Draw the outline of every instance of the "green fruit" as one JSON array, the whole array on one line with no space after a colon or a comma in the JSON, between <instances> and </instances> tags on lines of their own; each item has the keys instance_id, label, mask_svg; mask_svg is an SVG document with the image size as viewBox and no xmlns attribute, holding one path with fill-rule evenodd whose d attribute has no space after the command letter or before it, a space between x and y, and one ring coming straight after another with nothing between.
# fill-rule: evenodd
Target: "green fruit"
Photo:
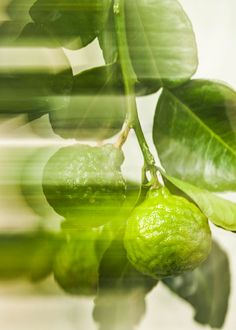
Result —
<instances>
[{"instance_id":1,"label":"green fruit","mask_svg":"<svg viewBox=\"0 0 236 330\"><path fill-rule=\"evenodd\" d=\"M211 245L211 234L207 219L196 206L185 199L177 196L171 195L167 188L162 188L154 190L150 190L144 202L134 210L128 219L124 241L125 246L128 258L135 268L141 272L156 278L161 278L176 275L193 269L206 259L210 251Z\"/></svg>"},{"instance_id":2,"label":"green fruit","mask_svg":"<svg viewBox=\"0 0 236 330\"><path fill-rule=\"evenodd\" d=\"M60 247L61 243L61 239L55 235L51 234L52 235L48 234L45 233L43 237L43 235L39 236L37 249L34 249L36 250L32 252L32 259L30 265L30 277L31 281L36 282L42 281L43 280L49 276L52 272L53 262L54 262L55 254L58 250ZM32 243L31 247L31 249L33 245Z\"/></svg>"},{"instance_id":3,"label":"green fruit","mask_svg":"<svg viewBox=\"0 0 236 330\"><path fill-rule=\"evenodd\" d=\"M97 289L98 280L99 256L96 249L96 241L100 233L100 232L91 230L80 232L76 237L70 238L68 242L64 244L55 258L54 267L54 276L59 285L67 292L73 294L79 294L86 295L95 294Z\"/></svg>"},{"instance_id":4,"label":"green fruit","mask_svg":"<svg viewBox=\"0 0 236 330\"><path fill-rule=\"evenodd\" d=\"M101 230L101 234L97 242L97 250L101 251L105 250L117 234L118 231L125 226L127 217L128 217L134 207L139 195L140 187L138 183L130 181L126 181L126 197L125 201L116 213L112 215L112 221L108 222L99 228ZM68 218L64 219L61 223L61 229L64 235L68 237L73 237L77 236L81 229L85 229L84 223L86 223L86 215L83 219L73 218Z\"/></svg>"},{"instance_id":5,"label":"green fruit","mask_svg":"<svg viewBox=\"0 0 236 330\"><path fill-rule=\"evenodd\" d=\"M36 233L18 234L0 234L0 280L16 280L19 278L27 278L34 282L44 280L51 273L55 252L58 251L61 241L58 237L53 234L42 232L34 232Z\"/></svg>"},{"instance_id":6,"label":"green fruit","mask_svg":"<svg viewBox=\"0 0 236 330\"><path fill-rule=\"evenodd\" d=\"M42 147L31 153L24 163L22 168L20 186L22 194L25 200L29 207L31 207L34 212L42 217L46 217L50 215L53 211L48 204L43 192L42 187L42 180L43 170L46 163L58 147L52 146L54 147Z\"/></svg>"},{"instance_id":7,"label":"green fruit","mask_svg":"<svg viewBox=\"0 0 236 330\"><path fill-rule=\"evenodd\" d=\"M51 157L45 167L43 177L43 191L49 203L55 210L59 214L68 219L75 219L83 225L99 226L113 219L125 200L126 186L121 171L120 167L124 159L122 151L110 145L105 145L101 147L93 147L86 145L73 145L59 150Z\"/></svg>"}]
</instances>

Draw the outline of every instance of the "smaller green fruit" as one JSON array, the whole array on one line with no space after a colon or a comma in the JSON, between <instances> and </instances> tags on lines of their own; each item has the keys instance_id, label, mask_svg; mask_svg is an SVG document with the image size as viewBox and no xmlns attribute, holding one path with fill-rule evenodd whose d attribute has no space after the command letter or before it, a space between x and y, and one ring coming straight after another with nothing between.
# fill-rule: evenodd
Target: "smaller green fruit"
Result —
<instances>
[{"instance_id":1,"label":"smaller green fruit","mask_svg":"<svg viewBox=\"0 0 236 330\"><path fill-rule=\"evenodd\" d=\"M99 257L96 250L96 241L100 233L92 230L88 232L82 232L76 237L72 238L62 246L55 259L53 270L55 279L60 286L67 292L73 294L88 295L96 293L98 283L98 279Z\"/></svg>"},{"instance_id":2,"label":"smaller green fruit","mask_svg":"<svg viewBox=\"0 0 236 330\"><path fill-rule=\"evenodd\" d=\"M176 275L193 269L206 259L210 251L211 245L211 234L207 219L197 207L182 197L174 196L165 187L154 190L150 190L144 202L134 210L128 219L124 241L125 246L128 258L135 268L141 272L156 278L161 278Z\"/></svg>"},{"instance_id":3,"label":"smaller green fruit","mask_svg":"<svg viewBox=\"0 0 236 330\"><path fill-rule=\"evenodd\" d=\"M46 163L54 152L55 154L56 146L48 147L41 147L35 150L30 155L23 164L21 171L21 177L20 186L22 195L30 208L37 214L44 218L51 216L53 211L45 198L42 187L42 180L43 170Z\"/></svg>"}]
</instances>

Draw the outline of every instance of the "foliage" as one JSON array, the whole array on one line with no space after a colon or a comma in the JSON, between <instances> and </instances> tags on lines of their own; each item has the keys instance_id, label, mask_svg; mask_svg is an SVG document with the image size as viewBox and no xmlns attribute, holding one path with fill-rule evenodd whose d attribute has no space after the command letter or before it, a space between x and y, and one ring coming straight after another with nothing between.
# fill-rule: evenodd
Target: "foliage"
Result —
<instances>
[{"instance_id":1,"label":"foliage","mask_svg":"<svg viewBox=\"0 0 236 330\"><path fill-rule=\"evenodd\" d=\"M24 113L27 122L39 120L41 116L46 115L54 133L64 139L74 139L76 145L64 147L51 156L51 151L36 156L23 170L21 190L28 204L42 217L46 217L48 208L39 204L46 200L63 219L60 233L54 234L38 232L31 234L0 235L0 278L9 280L25 277L35 280L43 279L53 272L56 280L65 291L75 294L97 294L95 301L94 318L102 330L115 329L122 318L122 329L132 329L139 321L145 310L145 295L158 283L127 258L127 249L123 241L127 218L132 219L132 213L140 221L140 210L146 205L147 191L155 189L162 189L161 176L166 186L171 187L170 191L196 203L192 207L214 224L230 231L236 231L236 204L220 197L215 193L236 190L236 91L222 82L191 79L198 67L197 45L192 25L184 10L177 0L26 0L22 6L18 0L11 0L7 9L9 19L0 26L0 46L14 49L17 55L22 48L27 48L29 53L37 49L38 63L19 65L12 64L0 70L0 115L12 117ZM195 320L202 324L208 324L212 327L222 327L227 310L230 287L229 265L226 253L214 242L212 252L207 260L194 270L174 278L163 279L164 283L173 291L192 305L196 311ZM135 133L144 159L141 182L133 185L122 177L123 147L132 129ZM153 125L153 140L162 168L158 169L143 132L138 116L136 98L158 92L157 103ZM104 58L104 64L76 74L64 50L78 50L90 44L97 38ZM183 230L182 213L175 211L173 217L167 202L164 209L164 217L176 219L175 229ZM37 189L31 185L39 161L45 162L44 174L37 178ZM95 147L79 144L83 140L102 143L118 134L114 145L106 143ZM153 212L161 205L153 200L149 211ZM166 233L173 238L174 234L165 228ZM149 231L154 229L144 222ZM169 200L178 198L170 195ZM175 275L172 268L169 275ZM138 307L127 308L132 304ZM124 156L132 157L131 153Z\"/></svg>"}]
</instances>

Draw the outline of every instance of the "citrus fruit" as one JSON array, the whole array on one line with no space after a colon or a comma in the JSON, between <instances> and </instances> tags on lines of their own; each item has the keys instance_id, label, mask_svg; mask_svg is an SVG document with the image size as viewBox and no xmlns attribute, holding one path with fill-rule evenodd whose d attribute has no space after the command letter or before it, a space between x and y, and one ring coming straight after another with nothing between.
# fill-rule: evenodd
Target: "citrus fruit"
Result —
<instances>
[{"instance_id":1,"label":"citrus fruit","mask_svg":"<svg viewBox=\"0 0 236 330\"><path fill-rule=\"evenodd\" d=\"M24 162L21 172L20 183L21 193L29 207L37 214L44 218L52 215L53 210L52 209L46 200L42 188L42 176L44 167L49 158L54 154L56 150L56 146L50 147L42 147L35 149L35 146L33 152L31 152Z\"/></svg>"},{"instance_id":2,"label":"citrus fruit","mask_svg":"<svg viewBox=\"0 0 236 330\"><path fill-rule=\"evenodd\" d=\"M78 294L87 295L96 293L98 281L98 276L99 258L96 252L96 244L97 232L92 230L88 232L82 232L76 237L70 239L62 246L57 255L54 262L54 268L53 266L55 281L67 292L73 294Z\"/></svg>"},{"instance_id":3,"label":"citrus fruit","mask_svg":"<svg viewBox=\"0 0 236 330\"><path fill-rule=\"evenodd\" d=\"M27 278L34 282L37 282L43 280L50 275L56 251L57 251L61 243L60 238L53 234L41 231L19 234L0 234L0 281L5 280L21 278Z\"/></svg>"},{"instance_id":4,"label":"citrus fruit","mask_svg":"<svg viewBox=\"0 0 236 330\"><path fill-rule=\"evenodd\" d=\"M135 208L128 219L124 240L124 244L127 252L127 257L134 267L141 272L156 278L176 275L193 269L206 259L210 251L211 245L211 234L207 219L195 205L181 197L173 195L164 187L149 191L144 202Z\"/></svg>"},{"instance_id":5,"label":"citrus fruit","mask_svg":"<svg viewBox=\"0 0 236 330\"><path fill-rule=\"evenodd\" d=\"M43 191L49 203L55 210L59 214L68 219L76 219L76 221L81 221L85 225L86 223L93 226L99 226L112 219L122 205L126 198L126 185L121 172L121 165L124 159L122 151L108 144L101 147L93 147L86 145L80 145L75 145L63 148L56 152L49 160L45 167L43 177Z\"/></svg>"}]
</instances>

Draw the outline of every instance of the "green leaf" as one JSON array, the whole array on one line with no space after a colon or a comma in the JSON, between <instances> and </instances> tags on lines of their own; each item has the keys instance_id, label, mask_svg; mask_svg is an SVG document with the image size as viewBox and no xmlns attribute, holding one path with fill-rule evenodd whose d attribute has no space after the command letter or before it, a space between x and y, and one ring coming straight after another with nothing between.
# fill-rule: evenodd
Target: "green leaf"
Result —
<instances>
[{"instance_id":1,"label":"green leaf","mask_svg":"<svg viewBox=\"0 0 236 330\"><path fill-rule=\"evenodd\" d=\"M106 63L108 65L114 64L113 65L119 72L118 76L118 80L116 84L119 86L121 84L120 80L122 79L121 76L121 72L119 62L113 62L116 60L116 56L115 49L113 53L112 48L113 46L108 42L107 38L106 41L102 40L102 37L100 37L100 45L103 51L103 55ZM155 84L144 82L137 82L135 86L135 92L137 96L144 96L157 92L158 89ZM112 32L109 30L103 33L105 34L106 33L107 34ZM112 51L112 53L109 53L109 51ZM106 37L103 35L104 39Z\"/></svg>"},{"instance_id":2,"label":"green leaf","mask_svg":"<svg viewBox=\"0 0 236 330\"><path fill-rule=\"evenodd\" d=\"M105 23L109 10L111 4L111 0L37 0L30 10L30 14L34 22L42 25L51 35L55 37L62 46L71 49L78 49L87 45L96 38L103 27Z\"/></svg>"},{"instance_id":3,"label":"green leaf","mask_svg":"<svg viewBox=\"0 0 236 330\"><path fill-rule=\"evenodd\" d=\"M35 1L36 0L20 0L22 1L16 0L10 0L7 6L6 11L11 21L22 21L27 22L31 21L30 17L29 12L30 7L32 6Z\"/></svg>"},{"instance_id":4,"label":"green leaf","mask_svg":"<svg viewBox=\"0 0 236 330\"><path fill-rule=\"evenodd\" d=\"M99 329L102 330L114 329L130 330L134 329L135 325L139 323L141 318L145 312L145 296L157 283L157 281L142 274L136 271L129 262L126 256L126 252L123 246L123 235L121 231L116 236L103 256L100 264L99 273L99 287L98 294L95 300L95 305L93 315L96 322L100 325Z\"/></svg>"},{"instance_id":5,"label":"green leaf","mask_svg":"<svg viewBox=\"0 0 236 330\"><path fill-rule=\"evenodd\" d=\"M156 285L157 281L147 276L140 273L135 269L133 267L128 260L126 255L126 251L123 245L123 238L122 229L118 234L117 234L107 250L104 254L100 264L99 273L100 280L99 284L100 290L114 290L127 292L132 290L138 287L144 288L147 293Z\"/></svg>"},{"instance_id":6,"label":"green leaf","mask_svg":"<svg viewBox=\"0 0 236 330\"><path fill-rule=\"evenodd\" d=\"M45 73L16 73L14 74L1 74L0 79L0 113L2 113L10 115L18 113L34 112L43 112L48 108L49 104L48 94L54 78L52 75ZM14 93L11 92L14 90Z\"/></svg>"},{"instance_id":7,"label":"green leaf","mask_svg":"<svg viewBox=\"0 0 236 330\"><path fill-rule=\"evenodd\" d=\"M192 29L191 24L183 10L177 1L159 1L129 0L125 2L126 6L126 31L120 31L125 35L127 32L128 43L131 59L138 81L136 88L136 94L139 96L147 95L156 92L162 86L172 87L182 83L190 78L197 68L197 52L194 35ZM99 35L99 41L106 64L111 64L118 60L118 49L113 9L111 12L104 28Z\"/></svg>"},{"instance_id":8,"label":"green leaf","mask_svg":"<svg viewBox=\"0 0 236 330\"><path fill-rule=\"evenodd\" d=\"M26 24L16 42L17 42L17 46L30 47L39 47L56 48L60 48L60 45L55 38L54 38L44 29L42 25L29 22L31 23Z\"/></svg>"},{"instance_id":9,"label":"green leaf","mask_svg":"<svg viewBox=\"0 0 236 330\"><path fill-rule=\"evenodd\" d=\"M115 28L114 16L113 12L113 8L111 8L105 25L104 27L98 36L98 40L102 51L103 52L103 56L106 64L112 64L118 61L118 53L117 38Z\"/></svg>"},{"instance_id":10,"label":"green leaf","mask_svg":"<svg viewBox=\"0 0 236 330\"><path fill-rule=\"evenodd\" d=\"M20 34L25 25L25 22L23 21L4 21L0 26L0 47L5 47L12 44L17 38Z\"/></svg>"},{"instance_id":11,"label":"green leaf","mask_svg":"<svg viewBox=\"0 0 236 330\"><path fill-rule=\"evenodd\" d=\"M215 191L236 190L236 93L231 89L223 84L204 80L194 80L172 91L164 90L159 100L156 111L153 130L153 139L161 162L168 174L193 184L200 187Z\"/></svg>"},{"instance_id":12,"label":"green leaf","mask_svg":"<svg viewBox=\"0 0 236 330\"><path fill-rule=\"evenodd\" d=\"M206 190L197 187L173 177L170 176L163 172L162 173L168 180L192 199L198 206L211 222L212 222L216 225L228 230L232 231L236 231L236 203L226 200Z\"/></svg>"},{"instance_id":13,"label":"green leaf","mask_svg":"<svg viewBox=\"0 0 236 330\"><path fill-rule=\"evenodd\" d=\"M68 101L66 97L68 92L69 85L63 90L62 82L67 82L71 80L72 76L69 71L67 71L55 75L45 72L12 73L4 73L0 75L0 113L3 114L10 115L22 113L27 113L35 119L49 111L61 109L66 106ZM57 92L61 89L61 93ZM13 89L14 93L12 94Z\"/></svg>"},{"instance_id":14,"label":"green leaf","mask_svg":"<svg viewBox=\"0 0 236 330\"><path fill-rule=\"evenodd\" d=\"M177 277L164 279L163 282L168 288L180 297L190 303L193 307L195 311L195 320L201 324L208 324L213 328L220 328L223 326L227 312L230 289L230 276L229 261L225 252L220 248L218 244L214 242L211 254L205 262L198 268L192 272L189 272Z\"/></svg>"},{"instance_id":15,"label":"green leaf","mask_svg":"<svg viewBox=\"0 0 236 330\"><path fill-rule=\"evenodd\" d=\"M0 46L7 47L5 46L20 47L38 47L55 48L59 48L61 47L57 40L53 36L48 33L42 25L31 22L27 22L23 20L18 21L5 21L1 24L0 29ZM62 54L62 50L61 51Z\"/></svg>"},{"instance_id":16,"label":"green leaf","mask_svg":"<svg viewBox=\"0 0 236 330\"><path fill-rule=\"evenodd\" d=\"M88 139L106 139L116 134L121 130L125 117L125 100L122 81L117 66L112 65L110 66L98 67L81 73L74 77L73 84L73 88L71 100L69 106L62 111L54 111L50 113L50 122L55 133L65 138Z\"/></svg>"},{"instance_id":17,"label":"green leaf","mask_svg":"<svg viewBox=\"0 0 236 330\"><path fill-rule=\"evenodd\" d=\"M55 254L58 248L61 243L59 238L52 234L41 232L34 232L36 233L22 234L0 234L0 280L10 280L25 277L34 281L42 280L50 274L52 270L52 266Z\"/></svg>"},{"instance_id":18,"label":"green leaf","mask_svg":"<svg viewBox=\"0 0 236 330\"><path fill-rule=\"evenodd\" d=\"M72 70L69 62L63 51L41 26L33 23L28 23L17 35L17 30L21 25L16 22L5 22L4 27L0 32L2 37L3 46L10 44L11 47L5 48L1 55L2 61L6 63L1 69L0 76L0 113L9 115L21 113L27 113L29 116L29 121L36 119L51 110L57 110L68 106L69 98L67 97L71 94L72 84Z\"/></svg>"},{"instance_id":19,"label":"green leaf","mask_svg":"<svg viewBox=\"0 0 236 330\"><path fill-rule=\"evenodd\" d=\"M156 86L156 90L161 86L165 86L172 87L182 83L190 78L196 70L197 66L197 52L194 34L189 20L179 3L175 0L161 0L157 1L149 0L125 0L126 10L126 24L128 44L130 55L135 72L139 81Z\"/></svg>"}]
</instances>

